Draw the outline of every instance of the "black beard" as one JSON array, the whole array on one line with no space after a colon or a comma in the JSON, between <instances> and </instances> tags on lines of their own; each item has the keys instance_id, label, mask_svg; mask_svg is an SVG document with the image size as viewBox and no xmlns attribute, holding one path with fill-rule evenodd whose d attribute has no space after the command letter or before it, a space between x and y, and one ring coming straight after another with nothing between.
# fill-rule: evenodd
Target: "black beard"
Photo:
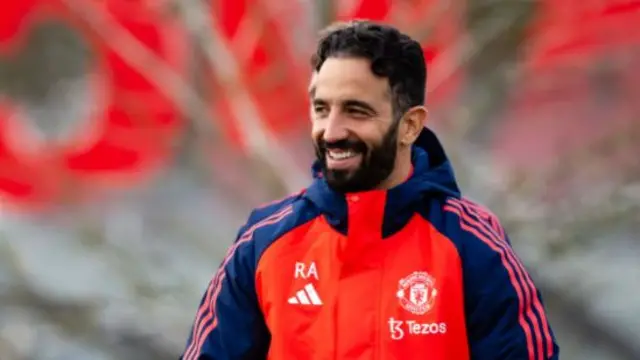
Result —
<instances>
[{"instance_id":1,"label":"black beard","mask_svg":"<svg viewBox=\"0 0 640 360\"><path fill-rule=\"evenodd\" d=\"M330 143L320 140L315 148L316 155L322 166L322 173L328 184L334 191L345 193L361 192L375 189L385 180L389 177L393 170L395 165L397 146L397 137L399 122L395 122L385 134L380 144L368 149L366 144L360 141L346 140ZM326 154L329 149L351 150L358 153L362 154L362 162L356 170L335 170L327 169L326 158Z\"/></svg>"}]
</instances>

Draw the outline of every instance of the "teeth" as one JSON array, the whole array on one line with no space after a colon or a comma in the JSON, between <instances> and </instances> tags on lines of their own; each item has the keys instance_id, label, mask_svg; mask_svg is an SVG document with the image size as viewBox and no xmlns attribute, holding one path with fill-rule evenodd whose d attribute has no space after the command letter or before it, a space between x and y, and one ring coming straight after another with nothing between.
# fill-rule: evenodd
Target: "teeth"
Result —
<instances>
[{"instance_id":1,"label":"teeth","mask_svg":"<svg viewBox=\"0 0 640 360\"><path fill-rule=\"evenodd\" d=\"M354 156L356 155L356 153L352 151L346 151L342 152L329 152L329 156L333 159L339 160L343 160Z\"/></svg>"}]
</instances>

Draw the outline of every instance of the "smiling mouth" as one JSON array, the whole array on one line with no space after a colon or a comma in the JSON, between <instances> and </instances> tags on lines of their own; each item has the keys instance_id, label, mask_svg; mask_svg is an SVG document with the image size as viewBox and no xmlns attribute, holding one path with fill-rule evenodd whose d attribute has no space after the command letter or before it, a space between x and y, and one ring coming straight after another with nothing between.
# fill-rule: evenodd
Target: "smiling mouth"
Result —
<instances>
[{"instance_id":1,"label":"smiling mouth","mask_svg":"<svg viewBox=\"0 0 640 360\"><path fill-rule=\"evenodd\" d=\"M328 152L327 150L327 155L330 159L335 160L344 160L352 158L358 155L358 153L352 150L329 150Z\"/></svg>"},{"instance_id":2,"label":"smiling mouth","mask_svg":"<svg viewBox=\"0 0 640 360\"><path fill-rule=\"evenodd\" d=\"M326 162L327 168L335 170L346 170L355 168L359 166L361 158L361 153L353 150L335 149L326 151Z\"/></svg>"}]
</instances>

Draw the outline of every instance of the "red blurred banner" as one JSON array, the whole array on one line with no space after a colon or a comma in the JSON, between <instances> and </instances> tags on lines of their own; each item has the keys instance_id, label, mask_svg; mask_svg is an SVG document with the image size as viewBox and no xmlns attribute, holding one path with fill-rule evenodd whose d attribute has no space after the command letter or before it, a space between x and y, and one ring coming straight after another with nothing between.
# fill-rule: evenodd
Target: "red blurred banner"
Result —
<instances>
[{"instance_id":1,"label":"red blurred banner","mask_svg":"<svg viewBox=\"0 0 640 360\"><path fill-rule=\"evenodd\" d=\"M121 0L21 0L7 2L0 13L0 58L10 58L24 50L26 36L43 21L55 20L64 23L80 34L93 52L91 98L97 104L87 127L77 129L74 136L62 145L39 142L26 124L26 112L19 99L0 94L0 195L14 204L35 205L59 201L70 196L81 197L105 189L138 184L166 161L170 155L172 141L181 129L179 111L158 86L124 58L120 52L132 50L112 46L120 30L130 35L181 75L185 69L188 41L183 27L166 16L161 2ZM640 46L640 0L553 1L539 0L536 19L530 29L524 63L524 74L508 110L506 125L499 129L497 146L501 154L531 154L533 149L549 149L550 157L557 153L555 142L571 148L568 138L583 139L600 132L598 126L584 126L585 119L593 118L597 108L590 105L603 96L595 93L606 86L593 83L592 66L615 59L639 63L638 56L628 56ZM212 32L221 37L231 53L238 77L224 78L211 73L204 75L212 90L210 97L212 116L240 153L249 147L247 129L257 122L268 134L267 139L285 144L308 130L308 107L306 91L310 70L308 59L315 46L315 4L297 1L239 0L232 1L214 0L211 6ZM437 108L455 99L464 81L464 72L456 48L464 37L464 4L456 1L432 0L393 1L389 0L335 0L336 21L363 18L393 24L422 42L428 66L428 106ZM105 34L96 32L94 25L66 6L74 1L112 21L119 31ZM627 73L619 75L620 99L640 96L640 76L636 66L627 66ZM566 129L560 139L553 140L549 135L559 129ZM547 106L559 98L571 106ZM627 118L626 110L619 107L616 118ZM575 113L575 103L586 104L580 114ZM564 126L558 123L544 118L562 119ZM527 163L519 158L516 163Z\"/></svg>"},{"instance_id":2,"label":"red blurred banner","mask_svg":"<svg viewBox=\"0 0 640 360\"><path fill-rule=\"evenodd\" d=\"M0 56L9 57L21 51L25 44L24 40L30 31L44 21L59 21L81 34L91 50L94 60L91 73L95 75L90 98L98 105L92 114L89 128L77 129L76 134L63 145L41 143L34 146L35 140L23 121L25 115L18 100L4 97L0 103L0 193L3 198L16 205L37 206L60 200L64 197L83 197L91 189L111 188L139 181L166 160L170 154L172 139L180 127L179 114L174 105L159 88L123 59L119 49L111 48L104 39L115 34L100 34L74 11L70 10L62 0L22 0L7 2L0 13ZM143 3L123 0L90 0L82 3L112 21L178 72L184 71L186 39L180 27L168 22L158 10Z\"/></svg>"},{"instance_id":3,"label":"red blurred banner","mask_svg":"<svg viewBox=\"0 0 640 360\"><path fill-rule=\"evenodd\" d=\"M547 167L562 159L613 136L637 119L640 108L637 100L640 96L640 0L559 1L549 0L539 0L537 13L529 32L524 54L523 72L515 87L510 104L505 115L505 121L495 134L494 150L496 159L510 167L531 170Z\"/></svg>"},{"instance_id":4,"label":"red blurred banner","mask_svg":"<svg viewBox=\"0 0 640 360\"><path fill-rule=\"evenodd\" d=\"M531 29L529 37L530 47L527 60L528 65L533 68L541 68L560 65L574 66L591 61L593 57L600 57L610 50L626 46L640 44L640 0L559 1L549 0L539 0L537 16Z\"/></svg>"}]
</instances>

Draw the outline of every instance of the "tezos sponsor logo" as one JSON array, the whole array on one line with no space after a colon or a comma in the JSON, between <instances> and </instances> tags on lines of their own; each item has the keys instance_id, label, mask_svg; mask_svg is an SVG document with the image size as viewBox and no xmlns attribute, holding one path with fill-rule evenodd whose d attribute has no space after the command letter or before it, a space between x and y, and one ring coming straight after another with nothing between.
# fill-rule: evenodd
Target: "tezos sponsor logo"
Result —
<instances>
[{"instance_id":1,"label":"tezos sponsor logo","mask_svg":"<svg viewBox=\"0 0 640 360\"><path fill-rule=\"evenodd\" d=\"M396 340L404 339L405 335L414 336L421 335L419 336L430 335L446 334L447 330L447 326L445 322L435 323L423 323L411 320L397 320L392 317L388 322L391 339Z\"/></svg>"}]
</instances>

